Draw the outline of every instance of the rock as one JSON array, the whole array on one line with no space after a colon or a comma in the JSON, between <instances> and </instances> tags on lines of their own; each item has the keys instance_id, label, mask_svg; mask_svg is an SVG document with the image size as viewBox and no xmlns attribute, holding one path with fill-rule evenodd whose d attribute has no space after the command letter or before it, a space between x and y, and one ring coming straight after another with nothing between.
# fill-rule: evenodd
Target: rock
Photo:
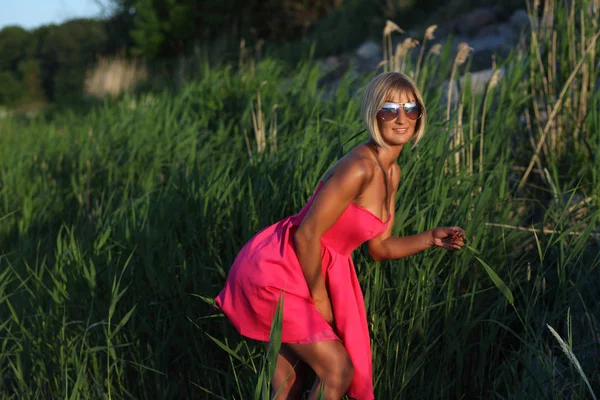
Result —
<instances>
[{"instance_id":1,"label":"rock","mask_svg":"<svg viewBox=\"0 0 600 400\"><path fill-rule=\"evenodd\" d=\"M461 86L464 85L466 77L470 76L471 86L472 90L477 94L481 94L485 92L487 88L488 83L495 69L491 68L490 69L482 70L477 72L473 72L467 75L461 77ZM503 77L505 72L504 68L500 69L498 80L499 79L500 81Z\"/></svg>"},{"instance_id":2,"label":"rock","mask_svg":"<svg viewBox=\"0 0 600 400\"><path fill-rule=\"evenodd\" d=\"M336 69L342 65L342 62L339 56L330 56L318 63L319 70L322 72L329 72Z\"/></svg>"},{"instance_id":3,"label":"rock","mask_svg":"<svg viewBox=\"0 0 600 400\"><path fill-rule=\"evenodd\" d=\"M364 59L370 60L376 58L381 57L382 51L381 45L378 44L373 41L366 41L356 50L356 54L359 58Z\"/></svg>"},{"instance_id":4,"label":"rock","mask_svg":"<svg viewBox=\"0 0 600 400\"><path fill-rule=\"evenodd\" d=\"M518 43L520 31L515 31L510 24L506 23L502 23L497 26L498 30L498 34L505 39L505 43L510 45L512 47Z\"/></svg>"},{"instance_id":5,"label":"rock","mask_svg":"<svg viewBox=\"0 0 600 400\"><path fill-rule=\"evenodd\" d=\"M352 58L353 58L355 62L355 66L359 72L364 73L371 73L377 66L382 59L383 53L381 45L372 40L368 40L361 45L355 52Z\"/></svg>"},{"instance_id":6,"label":"rock","mask_svg":"<svg viewBox=\"0 0 600 400\"><path fill-rule=\"evenodd\" d=\"M489 25L497 22L497 14L495 8L490 7L488 8L482 8L476 9L468 13L462 15L456 19L456 28L459 34L470 35Z\"/></svg>"},{"instance_id":7,"label":"rock","mask_svg":"<svg viewBox=\"0 0 600 400\"><path fill-rule=\"evenodd\" d=\"M475 53L488 51L492 52L501 47L504 43L504 38L500 36L496 35L488 35L486 36L478 37L470 41L469 44L473 48Z\"/></svg>"},{"instance_id":8,"label":"rock","mask_svg":"<svg viewBox=\"0 0 600 400\"><path fill-rule=\"evenodd\" d=\"M486 32L482 32L472 39L468 40L468 44L474 49L472 55L473 59L472 66L472 70L478 70L490 68L492 64L492 56L506 57L517 43L517 37L512 29L505 24L498 24L491 27L486 28Z\"/></svg>"},{"instance_id":9,"label":"rock","mask_svg":"<svg viewBox=\"0 0 600 400\"><path fill-rule=\"evenodd\" d=\"M474 35L475 38L480 37L482 37L494 35L498 35L499 33L498 24L490 24L492 25L485 26Z\"/></svg>"},{"instance_id":10,"label":"rock","mask_svg":"<svg viewBox=\"0 0 600 400\"><path fill-rule=\"evenodd\" d=\"M466 78L471 80L471 87L475 94L483 94L487 89L488 83L494 71L491 67L490 69L469 73L458 78L460 81L460 87L464 87ZM449 100L447 96L449 85L452 85L452 96L451 103L454 108L460 100L460 93L458 84L456 79L451 82L445 80L440 86L442 94L441 103L444 104ZM504 68L500 69L498 79L501 80L505 73Z\"/></svg>"},{"instance_id":11,"label":"rock","mask_svg":"<svg viewBox=\"0 0 600 400\"><path fill-rule=\"evenodd\" d=\"M321 77L319 80L318 85L320 87L328 85L340 79L347 71L349 67L350 63L350 59L346 56L329 56L324 60L319 63L319 69L323 75Z\"/></svg>"},{"instance_id":12,"label":"rock","mask_svg":"<svg viewBox=\"0 0 600 400\"><path fill-rule=\"evenodd\" d=\"M505 43L510 43L511 45L516 44L518 37L514 30L512 28L510 24L504 23L500 23L487 26L481 29L475 36L475 38L484 38L492 36L497 36L503 39Z\"/></svg>"},{"instance_id":13,"label":"rock","mask_svg":"<svg viewBox=\"0 0 600 400\"><path fill-rule=\"evenodd\" d=\"M509 20L509 25L517 34L521 34L525 30L529 28L530 21L528 15L526 11L522 9L515 11Z\"/></svg>"}]
</instances>

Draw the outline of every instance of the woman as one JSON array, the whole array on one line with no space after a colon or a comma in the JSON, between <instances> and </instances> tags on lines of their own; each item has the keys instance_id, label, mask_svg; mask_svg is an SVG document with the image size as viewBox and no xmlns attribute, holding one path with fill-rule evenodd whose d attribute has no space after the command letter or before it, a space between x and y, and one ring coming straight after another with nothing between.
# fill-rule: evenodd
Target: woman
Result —
<instances>
[{"instance_id":1,"label":"woman","mask_svg":"<svg viewBox=\"0 0 600 400\"><path fill-rule=\"evenodd\" d=\"M410 78L403 74L394 72L380 74L370 82L362 98L361 113L371 138L354 148L326 172L312 197L300 212L260 231L240 251L230 271L225 287L215 301L243 336L268 342L271 323L279 296L283 296L282 344L272 382L279 398L302 398L304 372L308 366L317 374L309 399L315 398L322 382L326 399L340 399L345 394L359 400L373 400L372 366L369 334L362 294L351 257L352 251L366 241L373 260L400 259L435 246L458 251L464 244L464 231L458 227L440 227L413 236L392 237L395 197L400 179L400 167L396 162L405 144L412 140L417 144L424 134L426 113L421 94Z\"/></svg>"}]
</instances>

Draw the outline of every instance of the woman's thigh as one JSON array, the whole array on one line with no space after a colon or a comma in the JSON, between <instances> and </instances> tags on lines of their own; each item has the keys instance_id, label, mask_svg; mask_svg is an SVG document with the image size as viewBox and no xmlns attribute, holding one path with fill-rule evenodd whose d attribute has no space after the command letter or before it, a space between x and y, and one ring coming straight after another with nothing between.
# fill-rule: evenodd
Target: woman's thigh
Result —
<instances>
[{"instance_id":1,"label":"woman's thigh","mask_svg":"<svg viewBox=\"0 0 600 400\"><path fill-rule=\"evenodd\" d=\"M328 376L331 372L338 373L346 372L344 370L352 369L352 364L349 356L343 344L338 340L325 340L323 341L307 344L287 344L292 351L303 361L310 366L313 371L319 376Z\"/></svg>"}]
</instances>

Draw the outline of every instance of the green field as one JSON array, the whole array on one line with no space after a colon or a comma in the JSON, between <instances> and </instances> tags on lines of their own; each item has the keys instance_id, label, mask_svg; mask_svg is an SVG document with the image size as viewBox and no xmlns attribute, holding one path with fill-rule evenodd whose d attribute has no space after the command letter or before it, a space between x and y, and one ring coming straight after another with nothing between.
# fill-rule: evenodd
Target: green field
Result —
<instances>
[{"instance_id":1,"label":"green field","mask_svg":"<svg viewBox=\"0 0 600 400\"><path fill-rule=\"evenodd\" d=\"M322 174L354 145L367 139L359 118L360 91L369 78L346 74L334 93L319 88L321 73L309 57L293 69L273 59L247 61L240 66L204 65L199 77L177 93L133 95L99 105L85 116L64 112L50 118L7 116L0 120L0 396L7 399L108 399L255 398L263 357L262 347L242 339L210 303L222 287L236 252L257 230L299 210L313 193ZM460 82L449 95L446 81L468 73L470 63L455 63L456 48L445 44L439 54L426 54L422 65L406 64L422 91L429 114L428 129L418 148L406 148L401 156L402 179L397 197L394 235L412 234L441 225L459 224L467 231L468 247L453 254L437 248L403 260L375 263L362 248L353 254L364 293L372 337L376 398L468 399L591 398L600 394L600 115L598 13L586 12L588 1L573 1L573 9L556 2L551 26L536 26L525 45L496 67L504 72L480 91ZM563 347L550 328L565 342Z\"/></svg>"}]
</instances>

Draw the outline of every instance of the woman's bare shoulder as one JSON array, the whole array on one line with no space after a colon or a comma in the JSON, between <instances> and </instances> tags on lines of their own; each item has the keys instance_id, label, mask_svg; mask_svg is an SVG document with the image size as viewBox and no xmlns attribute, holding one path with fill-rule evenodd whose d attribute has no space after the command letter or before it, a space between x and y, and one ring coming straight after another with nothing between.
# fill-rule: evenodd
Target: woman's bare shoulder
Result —
<instances>
[{"instance_id":1,"label":"woman's bare shoulder","mask_svg":"<svg viewBox=\"0 0 600 400\"><path fill-rule=\"evenodd\" d=\"M376 166L376 163L367 151L369 150L358 146L357 146L345 155L333 166L324 174L322 179L324 183L331 178L335 176L340 179L361 179L366 183L372 180Z\"/></svg>"}]
</instances>

